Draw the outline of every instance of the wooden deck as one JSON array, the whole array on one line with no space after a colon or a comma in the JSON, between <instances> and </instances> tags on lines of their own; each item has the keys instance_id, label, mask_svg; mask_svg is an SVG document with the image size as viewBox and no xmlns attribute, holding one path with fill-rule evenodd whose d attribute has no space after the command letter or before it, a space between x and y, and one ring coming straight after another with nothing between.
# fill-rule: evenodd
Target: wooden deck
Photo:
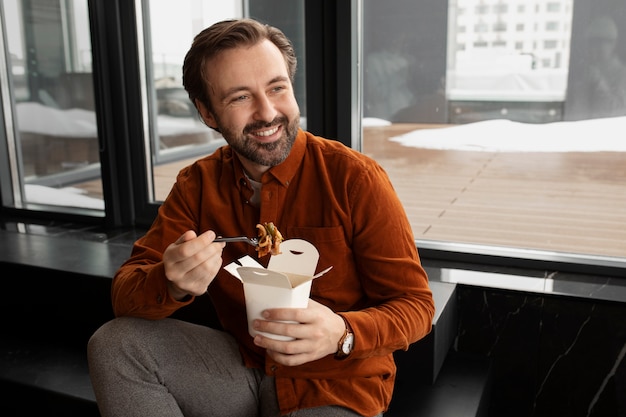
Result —
<instances>
[{"instance_id":1,"label":"wooden deck","mask_svg":"<svg viewBox=\"0 0 626 417\"><path fill-rule=\"evenodd\" d=\"M417 129L415 125L395 125L388 127L368 127L364 139L363 152L375 158L385 167L406 209L417 239L509 246L531 249L621 257L626 257L626 154L617 152L531 153L478 152L422 149L406 147L386 139Z\"/></svg>"},{"instance_id":2,"label":"wooden deck","mask_svg":"<svg viewBox=\"0 0 626 417\"><path fill-rule=\"evenodd\" d=\"M375 158L386 169L405 207L416 238L437 241L449 241L604 256L626 257L626 154L617 152L541 153L509 153L436 150L406 147L387 139L419 128L436 127L431 125L397 124L383 127L367 127L364 132L363 152ZM183 160L175 163L154 167L155 197L160 201L166 197L178 170L193 160Z\"/></svg>"}]
</instances>

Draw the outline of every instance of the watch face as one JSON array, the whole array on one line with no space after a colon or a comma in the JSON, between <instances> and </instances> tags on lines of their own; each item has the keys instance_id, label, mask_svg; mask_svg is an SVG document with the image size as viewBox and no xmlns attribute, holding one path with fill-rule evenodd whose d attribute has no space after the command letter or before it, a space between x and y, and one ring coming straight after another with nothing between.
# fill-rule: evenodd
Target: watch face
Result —
<instances>
[{"instance_id":1,"label":"watch face","mask_svg":"<svg viewBox=\"0 0 626 417\"><path fill-rule=\"evenodd\" d=\"M352 333L350 333L346 335L342 348L343 353L347 355L351 352L353 345L353 341L354 337Z\"/></svg>"}]
</instances>

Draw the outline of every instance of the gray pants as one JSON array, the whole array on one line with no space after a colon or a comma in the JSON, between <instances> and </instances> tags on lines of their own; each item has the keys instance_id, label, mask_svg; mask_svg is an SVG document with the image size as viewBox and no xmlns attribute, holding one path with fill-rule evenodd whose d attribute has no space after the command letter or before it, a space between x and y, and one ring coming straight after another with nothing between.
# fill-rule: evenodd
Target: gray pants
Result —
<instances>
[{"instance_id":1,"label":"gray pants","mask_svg":"<svg viewBox=\"0 0 626 417\"><path fill-rule=\"evenodd\" d=\"M261 370L249 369L244 366L235 340L227 333L177 320L167 319L155 321L125 317L115 319L105 324L93 334L88 344L88 355L90 376L100 411L103 417L119 416L130 417L188 416L273 417L280 416L273 377L266 376ZM353 417L359 415L342 407L331 406L299 410L288 415L300 417Z\"/></svg>"}]
</instances>

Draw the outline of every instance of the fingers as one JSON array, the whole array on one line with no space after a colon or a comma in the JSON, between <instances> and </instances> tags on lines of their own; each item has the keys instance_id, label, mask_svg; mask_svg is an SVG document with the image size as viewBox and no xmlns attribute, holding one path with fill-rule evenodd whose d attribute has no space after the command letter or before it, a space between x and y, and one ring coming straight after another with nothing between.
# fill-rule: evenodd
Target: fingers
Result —
<instances>
[{"instance_id":1,"label":"fingers","mask_svg":"<svg viewBox=\"0 0 626 417\"><path fill-rule=\"evenodd\" d=\"M336 352L337 344L345 329L345 323L341 317L328 308L310 299L309 306L304 309L285 308L264 310L262 319L254 320L253 326L255 330L262 332L290 337L294 339L290 341L278 340L259 334L255 336L254 343L258 346L265 348L270 356L279 363L291 366L315 360Z\"/></svg>"},{"instance_id":2,"label":"fingers","mask_svg":"<svg viewBox=\"0 0 626 417\"><path fill-rule=\"evenodd\" d=\"M176 260L181 261L185 261L190 259L197 258L198 263L203 261L203 255L207 255L208 250L216 236L214 232L209 230L198 236L192 231L188 231L181 235L177 241L167 248L173 251L172 255L177 256ZM216 247L223 248L225 244L223 243L216 243Z\"/></svg>"},{"instance_id":3,"label":"fingers","mask_svg":"<svg viewBox=\"0 0 626 417\"><path fill-rule=\"evenodd\" d=\"M187 241L191 240L196 237L196 233L194 231L190 230L188 230L182 235L181 235L175 243L173 243L177 245Z\"/></svg>"},{"instance_id":4,"label":"fingers","mask_svg":"<svg viewBox=\"0 0 626 417\"><path fill-rule=\"evenodd\" d=\"M258 320L255 326L258 330L290 337L294 340L279 340L260 334L255 335L254 342L257 346L265 348L269 356L273 358L276 362L289 366L294 366L312 361L326 355L319 354L315 344L315 339L307 338L297 338L293 335L298 334L298 330L306 334L305 328L310 326L297 323L280 323ZM263 326L269 322L269 327ZM268 330L259 330L264 328Z\"/></svg>"},{"instance_id":5,"label":"fingers","mask_svg":"<svg viewBox=\"0 0 626 417\"><path fill-rule=\"evenodd\" d=\"M318 356L314 350L310 349L308 344L305 341L297 340L292 342L281 342L285 344L285 348L278 349L266 348L266 351L270 357L278 363L287 366L295 366L310 362L318 359L326 355ZM289 353L291 348L295 353Z\"/></svg>"},{"instance_id":6,"label":"fingers","mask_svg":"<svg viewBox=\"0 0 626 417\"><path fill-rule=\"evenodd\" d=\"M182 291L189 294L196 295L203 294L222 266L222 250L226 244L213 242L216 236L213 231L208 231L198 236L192 231L187 231L164 251L163 260L166 276L178 291L177 295Z\"/></svg>"}]
</instances>

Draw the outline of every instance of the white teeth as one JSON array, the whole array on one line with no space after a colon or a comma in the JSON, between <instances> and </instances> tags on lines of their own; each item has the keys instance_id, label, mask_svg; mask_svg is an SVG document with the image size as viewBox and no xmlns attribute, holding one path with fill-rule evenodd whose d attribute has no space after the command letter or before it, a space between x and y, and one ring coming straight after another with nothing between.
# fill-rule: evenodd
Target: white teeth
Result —
<instances>
[{"instance_id":1,"label":"white teeth","mask_svg":"<svg viewBox=\"0 0 626 417\"><path fill-rule=\"evenodd\" d=\"M266 137L272 135L278 131L278 127L275 127L275 128L265 131L254 133L258 136Z\"/></svg>"}]
</instances>

